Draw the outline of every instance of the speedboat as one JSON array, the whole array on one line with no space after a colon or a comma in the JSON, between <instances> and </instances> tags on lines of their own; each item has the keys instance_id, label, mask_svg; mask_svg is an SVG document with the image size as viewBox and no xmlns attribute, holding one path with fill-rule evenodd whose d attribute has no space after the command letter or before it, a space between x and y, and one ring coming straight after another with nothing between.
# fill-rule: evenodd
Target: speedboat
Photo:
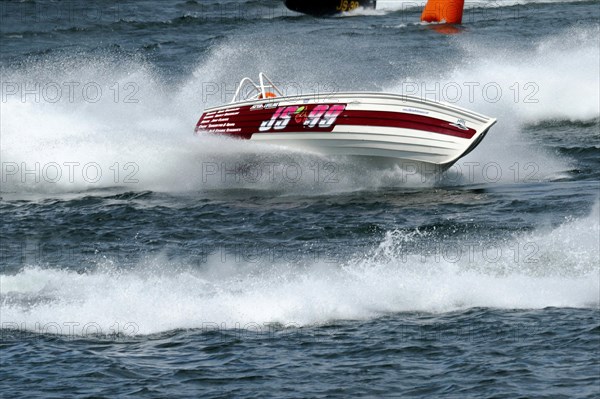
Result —
<instances>
[{"instance_id":1,"label":"speedboat","mask_svg":"<svg viewBox=\"0 0 600 399\"><path fill-rule=\"evenodd\" d=\"M374 160L435 165L444 170L474 149L481 141L495 123L496 119L452 105L412 96L372 92L339 92L323 94L306 94L286 96L265 74L260 73L258 84L247 77L242 79L230 103L205 110L196 125L196 134L215 134L309 151L320 154L364 157Z\"/></svg>"}]
</instances>

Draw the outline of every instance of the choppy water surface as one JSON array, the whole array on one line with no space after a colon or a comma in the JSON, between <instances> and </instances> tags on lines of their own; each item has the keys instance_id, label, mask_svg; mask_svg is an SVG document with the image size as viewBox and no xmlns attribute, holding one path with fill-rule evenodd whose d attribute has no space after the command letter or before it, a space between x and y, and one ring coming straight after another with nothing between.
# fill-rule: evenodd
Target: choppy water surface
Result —
<instances>
[{"instance_id":1,"label":"choppy water surface","mask_svg":"<svg viewBox=\"0 0 600 399\"><path fill-rule=\"evenodd\" d=\"M438 26L417 23L421 9L406 1L387 11L360 11L339 17L318 19L289 12L279 2L111 1L98 3L40 1L1 1L1 235L0 298L2 395L44 397L137 395L147 397L255 397L390 396L413 397L597 397L600 393L600 251L599 244L600 8L597 1L484 1L467 3L464 27L454 34L441 33ZM500 120L481 145L442 176L426 170L374 168L351 159L327 157L222 138L192 136L193 128L203 109L229 100L237 80L263 71L274 77L288 93L360 89L420 95L465 106Z\"/></svg>"}]
</instances>

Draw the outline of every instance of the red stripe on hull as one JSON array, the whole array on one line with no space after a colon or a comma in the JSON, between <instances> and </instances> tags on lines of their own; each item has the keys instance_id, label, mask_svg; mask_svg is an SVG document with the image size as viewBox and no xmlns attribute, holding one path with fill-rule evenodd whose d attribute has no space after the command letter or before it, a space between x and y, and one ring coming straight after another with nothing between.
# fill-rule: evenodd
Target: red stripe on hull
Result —
<instances>
[{"instance_id":1,"label":"red stripe on hull","mask_svg":"<svg viewBox=\"0 0 600 399\"><path fill-rule=\"evenodd\" d=\"M338 120L338 125L347 125L370 126L400 128L411 129L441 134L468 139L471 139L476 132L476 130L469 128L465 130L453 125L446 121L435 118L424 116L404 113L377 111L347 111L345 115Z\"/></svg>"},{"instance_id":2,"label":"red stripe on hull","mask_svg":"<svg viewBox=\"0 0 600 399\"><path fill-rule=\"evenodd\" d=\"M248 139L255 133L315 132L330 132L337 126L355 126L401 128L441 134L449 136L471 139L477 131L471 128L463 129L447 121L427 116L398 112L349 110L345 110L346 104L298 104L300 105L278 107L267 109L258 109L247 106L204 113L197 124L196 130ZM332 114L322 113L318 120L323 123L309 124L311 116L320 113L317 107L345 109L331 118ZM305 111L298 114L292 110L302 107Z\"/></svg>"}]
</instances>

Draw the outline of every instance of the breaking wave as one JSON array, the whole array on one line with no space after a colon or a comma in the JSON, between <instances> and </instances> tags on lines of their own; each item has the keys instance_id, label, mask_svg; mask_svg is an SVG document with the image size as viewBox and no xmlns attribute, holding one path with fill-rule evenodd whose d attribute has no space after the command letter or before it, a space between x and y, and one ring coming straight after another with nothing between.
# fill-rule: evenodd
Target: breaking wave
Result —
<instances>
[{"instance_id":1,"label":"breaking wave","mask_svg":"<svg viewBox=\"0 0 600 399\"><path fill-rule=\"evenodd\" d=\"M326 324L337 320L368 319L396 312L446 312L478 307L514 309L535 309L549 307L600 307L599 208L597 203L591 214L581 219L568 221L557 228L529 233L502 242L480 243L435 241L418 231L389 231L377 247L351 257L341 265L322 259L309 259L302 263L262 258L245 259L228 254L212 254L200 267L183 264L159 256L142 262L135 269L125 268L110 259L103 260L91 271L83 273L62 269L29 265L15 275L1 275L2 328L61 333L92 334L118 332L126 334L150 334L169 330L218 326L225 328L253 328L266 325L301 326Z\"/></svg>"}]
</instances>

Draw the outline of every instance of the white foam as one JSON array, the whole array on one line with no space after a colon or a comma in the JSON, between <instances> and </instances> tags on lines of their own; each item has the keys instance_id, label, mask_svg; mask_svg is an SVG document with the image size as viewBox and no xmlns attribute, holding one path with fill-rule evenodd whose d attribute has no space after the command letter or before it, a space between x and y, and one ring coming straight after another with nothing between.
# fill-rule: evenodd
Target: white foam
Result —
<instances>
[{"instance_id":1,"label":"white foam","mask_svg":"<svg viewBox=\"0 0 600 399\"><path fill-rule=\"evenodd\" d=\"M143 261L133 271L107 260L92 272L80 273L31 265L15 275L0 276L0 290L3 294L2 313L3 327L68 334L118 331L127 334L147 334L183 328L254 328L274 323L290 326L304 326L340 320L368 319L395 312L446 312L478 307L510 309L538 309L548 307L600 307L599 215L597 204L591 215L582 219L569 221L555 229L522 235L511 240L485 244L457 257L453 249L469 247L466 241L452 244L439 241L438 251L431 237L417 232L389 231L378 247L358 254L343 264L307 259L304 265L264 258L242 261L232 255L214 254L202 268L192 268L161 256ZM424 242L431 253L406 251L407 245Z\"/></svg>"},{"instance_id":2,"label":"white foam","mask_svg":"<svg viewBox=\"0 0 600 399\"><path fill-rule=\"evenodd\" d=\"M496 118L498 122L477 149L457 164L457 169L466 174L470 164L476 163L477 175L476 179L466 178L469 182L481 183L495 181L495 175L490 179L483 176L483 169L489 164L495 174L498 165L502 175L497 181L502 183L523 182L524 176L530 176L528 182L548 180L562 176L564 171L569 170L571 161L545 152L544 146L523 133L523 126L551 120L590 121L600 119L600 97L598 91L600 84L600 49L597 44L600 27L574 27L538 41L531 50L508 48L503 44L485 43L459 35L451 43L463 57L463 62L446 71L440 71L435 63L422 65L423 74L400 78L401 82L385 87L384 91L415 95L426 98L459 105Z\"/></svg>"},{"instance_id":3,"label":"white foam","mask_svg":"<svg viewBox=\"0 0 600 399\"><path fill-rule=\"evenodd\" d=\"M435 63L422 65L423 74L410 77L403 77L395 84L388 86L384 90L418 95L426 98L453 103L498 116L502 120L515 121L519 123L534 123L546 120L593 120L600 116L600 100L597 92L600 81L600 50L597 45L597 38L600 33L600 26L590 27L575 27L538 41L533 50L508 48L502 44L482 43L468 37L457 37L453 44L464 61L445 71L440 71Z\"/></svg>"}]
</instances>

